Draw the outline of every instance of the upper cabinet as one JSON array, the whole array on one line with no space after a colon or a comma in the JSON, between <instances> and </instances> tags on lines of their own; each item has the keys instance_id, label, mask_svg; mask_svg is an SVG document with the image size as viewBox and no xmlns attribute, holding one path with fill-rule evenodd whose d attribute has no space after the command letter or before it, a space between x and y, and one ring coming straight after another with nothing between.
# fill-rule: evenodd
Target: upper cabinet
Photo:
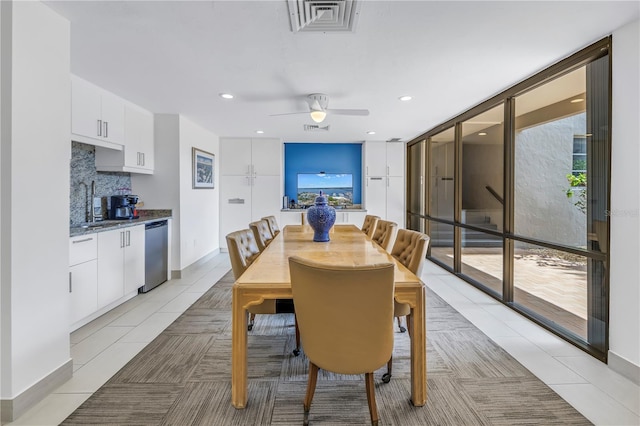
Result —
<instances>
[{"instance_id":1,"label":"upper cabinet","mask_svg":"<svg viewBox=\"0 0 640 426\"><path fill-rule=\"evenodd\" d=\"M71 79L72 95L72 122L71 127L72 139L84 143L116 149L121 149L124 142L124 127L125 115L124 110L125 100L87 81L72 75Z\"/></svg>"},{"instance_id":2,"label":"upper cabinet","mask_svg":"<svg viewBox=\"0 0 640 426\"><path fill-rule=\"evenodd\" d=\"M221 159L220 166L220 174L225 175L246 176L250 178L257 176L278 176L281 174L282 158L282 144L280 139L264 138L224 138L224 142L220 147L220 155Z\"/></svg>"},{"instance_id":3,"label":"upper cabinet","mask_svg":"<svg viewBox=\"0 0 640 426\"><path fill-rule=\"evenodd\" d=\"M127 101L124 106L125 115L124 128L124 145L123 150L119 151L111 149L96 147L96 170L101 171L130 172L130 173L153 174L154 170L154 117L152 113L137 106Z\"/></svg>"},{"instance_id":4,"label":"upper cabinet","mask_svg":"<svg viewBox=\"0 0 640 426\"><path fill-rule=\"evenodd\" d=\"M365 144L365 176L404 176L405 160L405 153L406 145L401 142L367 141Z\"/></svg>"}]
</instances>

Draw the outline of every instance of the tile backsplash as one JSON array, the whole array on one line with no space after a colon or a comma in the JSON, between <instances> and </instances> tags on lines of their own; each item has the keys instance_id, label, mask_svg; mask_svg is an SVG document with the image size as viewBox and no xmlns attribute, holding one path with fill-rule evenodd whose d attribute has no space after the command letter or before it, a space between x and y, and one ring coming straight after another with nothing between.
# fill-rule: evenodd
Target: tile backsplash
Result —
<instances>
[{"instance_id":1,"label":"tile backsplash","mask_svg":"<svg viewBox=\"0 0 640 426\"><path fill-rule=\"evenodd\" d=\"M108 196L120 194L127 194L131 193L131 181L130 174L125 172L100 172L96 171L95 162L95 146L77 142L72 142L72 148L70 170L70 224L72 225L85 222L91 206L91 187L92 181L95 181L96 189L96 196Z\"/></svg>"}]
</instances>

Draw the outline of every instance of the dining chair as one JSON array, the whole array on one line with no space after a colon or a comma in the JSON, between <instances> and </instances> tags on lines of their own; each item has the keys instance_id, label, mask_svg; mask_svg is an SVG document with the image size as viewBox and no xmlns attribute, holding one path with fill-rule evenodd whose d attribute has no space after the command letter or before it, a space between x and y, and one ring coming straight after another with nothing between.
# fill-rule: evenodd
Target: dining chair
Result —
<instances>
[{"instance_id":1,"label":"dining chair","mask_svg":"<svg viewBox=\"0 0 640 426\"><path fill-rule=\"evenodd\" d=\"M398 227L397 223L380 219L377 222L375 229L373 233L372 240L382 247L385 251L389 251L390 248L394 240Z\"/></svg>"},{"instance_id":2,"label":"dining chair","mask_svg":"<svg viewBox=\"0 0 640 426\"><path fill-rule=\"evenodd\" d=\"M261 252L258 248L253 230L245 229L230 233L226 237L227 244L234 277L237 280L258 256ZM266 314L289 313L295 313L292 301L288 299L265 299L261 304L248 306L248 310L249 315L248 332L253 329L256 314ZM300 336L296 320L295 330L296 340L296 346L292 353L297 357L300 352Z\"/></svg>"},{"instance_id":3,"label":"dining chair","mask_svg":"<svg viewBox=\"0 0 640 426\"><path fill-rule=\"evenodd\" d=\"M268 224L271 233L274 238L281 232L276 219L275 216L271 215L271 216L262 217L262 220L266 220Z\"/></svg>"},{"instance_id":4,"label":"dining chair","mask_svg":"<svg viewBox=\"0 0 640 426\"><path fill-rule=\"evenodd\" d=\"M377 425L378 421L373 372L388 362L393 350L393 323L394 267L392 263L341 266L318 263L294 256L289 258L291 285L300 333L309 362L309 371L306 395L304 399L304 424L308 426L310 408L316 386L319 369L341 374L354 375L365 374L365 386L372 425ZM363 294L366 294L366 303L363 303Z\"/></svg>"},{"instance_id":5,"label":"dining chair","mask_svg":"<svg viewBox=\"0 0 640 426\"><path fill-rule=\"evenodd\" d=\"M420 277L426 256L430 240L429 236L420 232L406 229L399 229L392 249L390 253L392 256L418 277ZM408 317L406 321L408 327L410 328L410 314L411 310L409 305L404 303L400 303L394 300L394 317L397 318L399 328L401 332L407 331L402 325L401 317ZM387 368L387 373L382 376L382 381L386 383L390 382L392 367L392 359L390 359ZM412 333L409 328L409 335Z\"/></svg>"},{"instance_id":6,"label":"dining chair","mask_svg":"<svg viewBox=\"0 0 640 426\"><path fill-rule=\"evenodd\" d=\"M376 227L377 221L381 218L378 216L370 215L366 215L362 226L361 229L367 236L372 237Z\"/></svg>"},{"instance_id":7,"label":"dining chair","mask_svg":"<svg viewBox=\"0 0 640 426\"><path fill-rule=\"evenodd\" d=\"M261 253L268 246L274 237L273 233L272 235L268 222L264 219L263 219L249 223L249 226L253 233L258 247Z\"/></svg>"}]
</instances>

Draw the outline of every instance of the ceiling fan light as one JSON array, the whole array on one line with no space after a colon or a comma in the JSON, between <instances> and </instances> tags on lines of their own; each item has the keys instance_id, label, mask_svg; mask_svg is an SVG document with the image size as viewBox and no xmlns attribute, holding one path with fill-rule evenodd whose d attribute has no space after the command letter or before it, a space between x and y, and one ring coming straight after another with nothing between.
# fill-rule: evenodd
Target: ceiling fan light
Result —
<instances>
[{"instance_id":1,"label":"ceiling fan light","mask_svg":"<svg viewBox=\"0 0 640 426\"><path fill-rule=\"evenodd\" d=\"M325 118L326 116L326 112L322 110L314 110L310 112L310 115L313 121L317 123L321 123Z\"/></svg>"}]
</instances>

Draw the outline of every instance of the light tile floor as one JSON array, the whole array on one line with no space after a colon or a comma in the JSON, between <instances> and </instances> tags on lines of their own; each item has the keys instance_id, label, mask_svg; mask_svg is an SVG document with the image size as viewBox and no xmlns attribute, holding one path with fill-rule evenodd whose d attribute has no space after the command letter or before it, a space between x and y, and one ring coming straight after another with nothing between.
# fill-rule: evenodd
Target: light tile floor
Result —
<instances>
[{"instance_id":1,"label":"light tile floor","mask_svg":"<svg viewBox=\"0 0 640 426\"><path fill-rule=\"evenodd\" d=\"M640 387L611 370L607 366L538 326L441 268L427 261L421 278L428 286L596 425L640 425ZM71 334L71 354L74 361L74 376L34 407L10 425L58 425L206 291L231 268L227 253L222 253L192 271L184 278L171 280L147 294L141 294Z\"/></svg>"}]
</instances>

